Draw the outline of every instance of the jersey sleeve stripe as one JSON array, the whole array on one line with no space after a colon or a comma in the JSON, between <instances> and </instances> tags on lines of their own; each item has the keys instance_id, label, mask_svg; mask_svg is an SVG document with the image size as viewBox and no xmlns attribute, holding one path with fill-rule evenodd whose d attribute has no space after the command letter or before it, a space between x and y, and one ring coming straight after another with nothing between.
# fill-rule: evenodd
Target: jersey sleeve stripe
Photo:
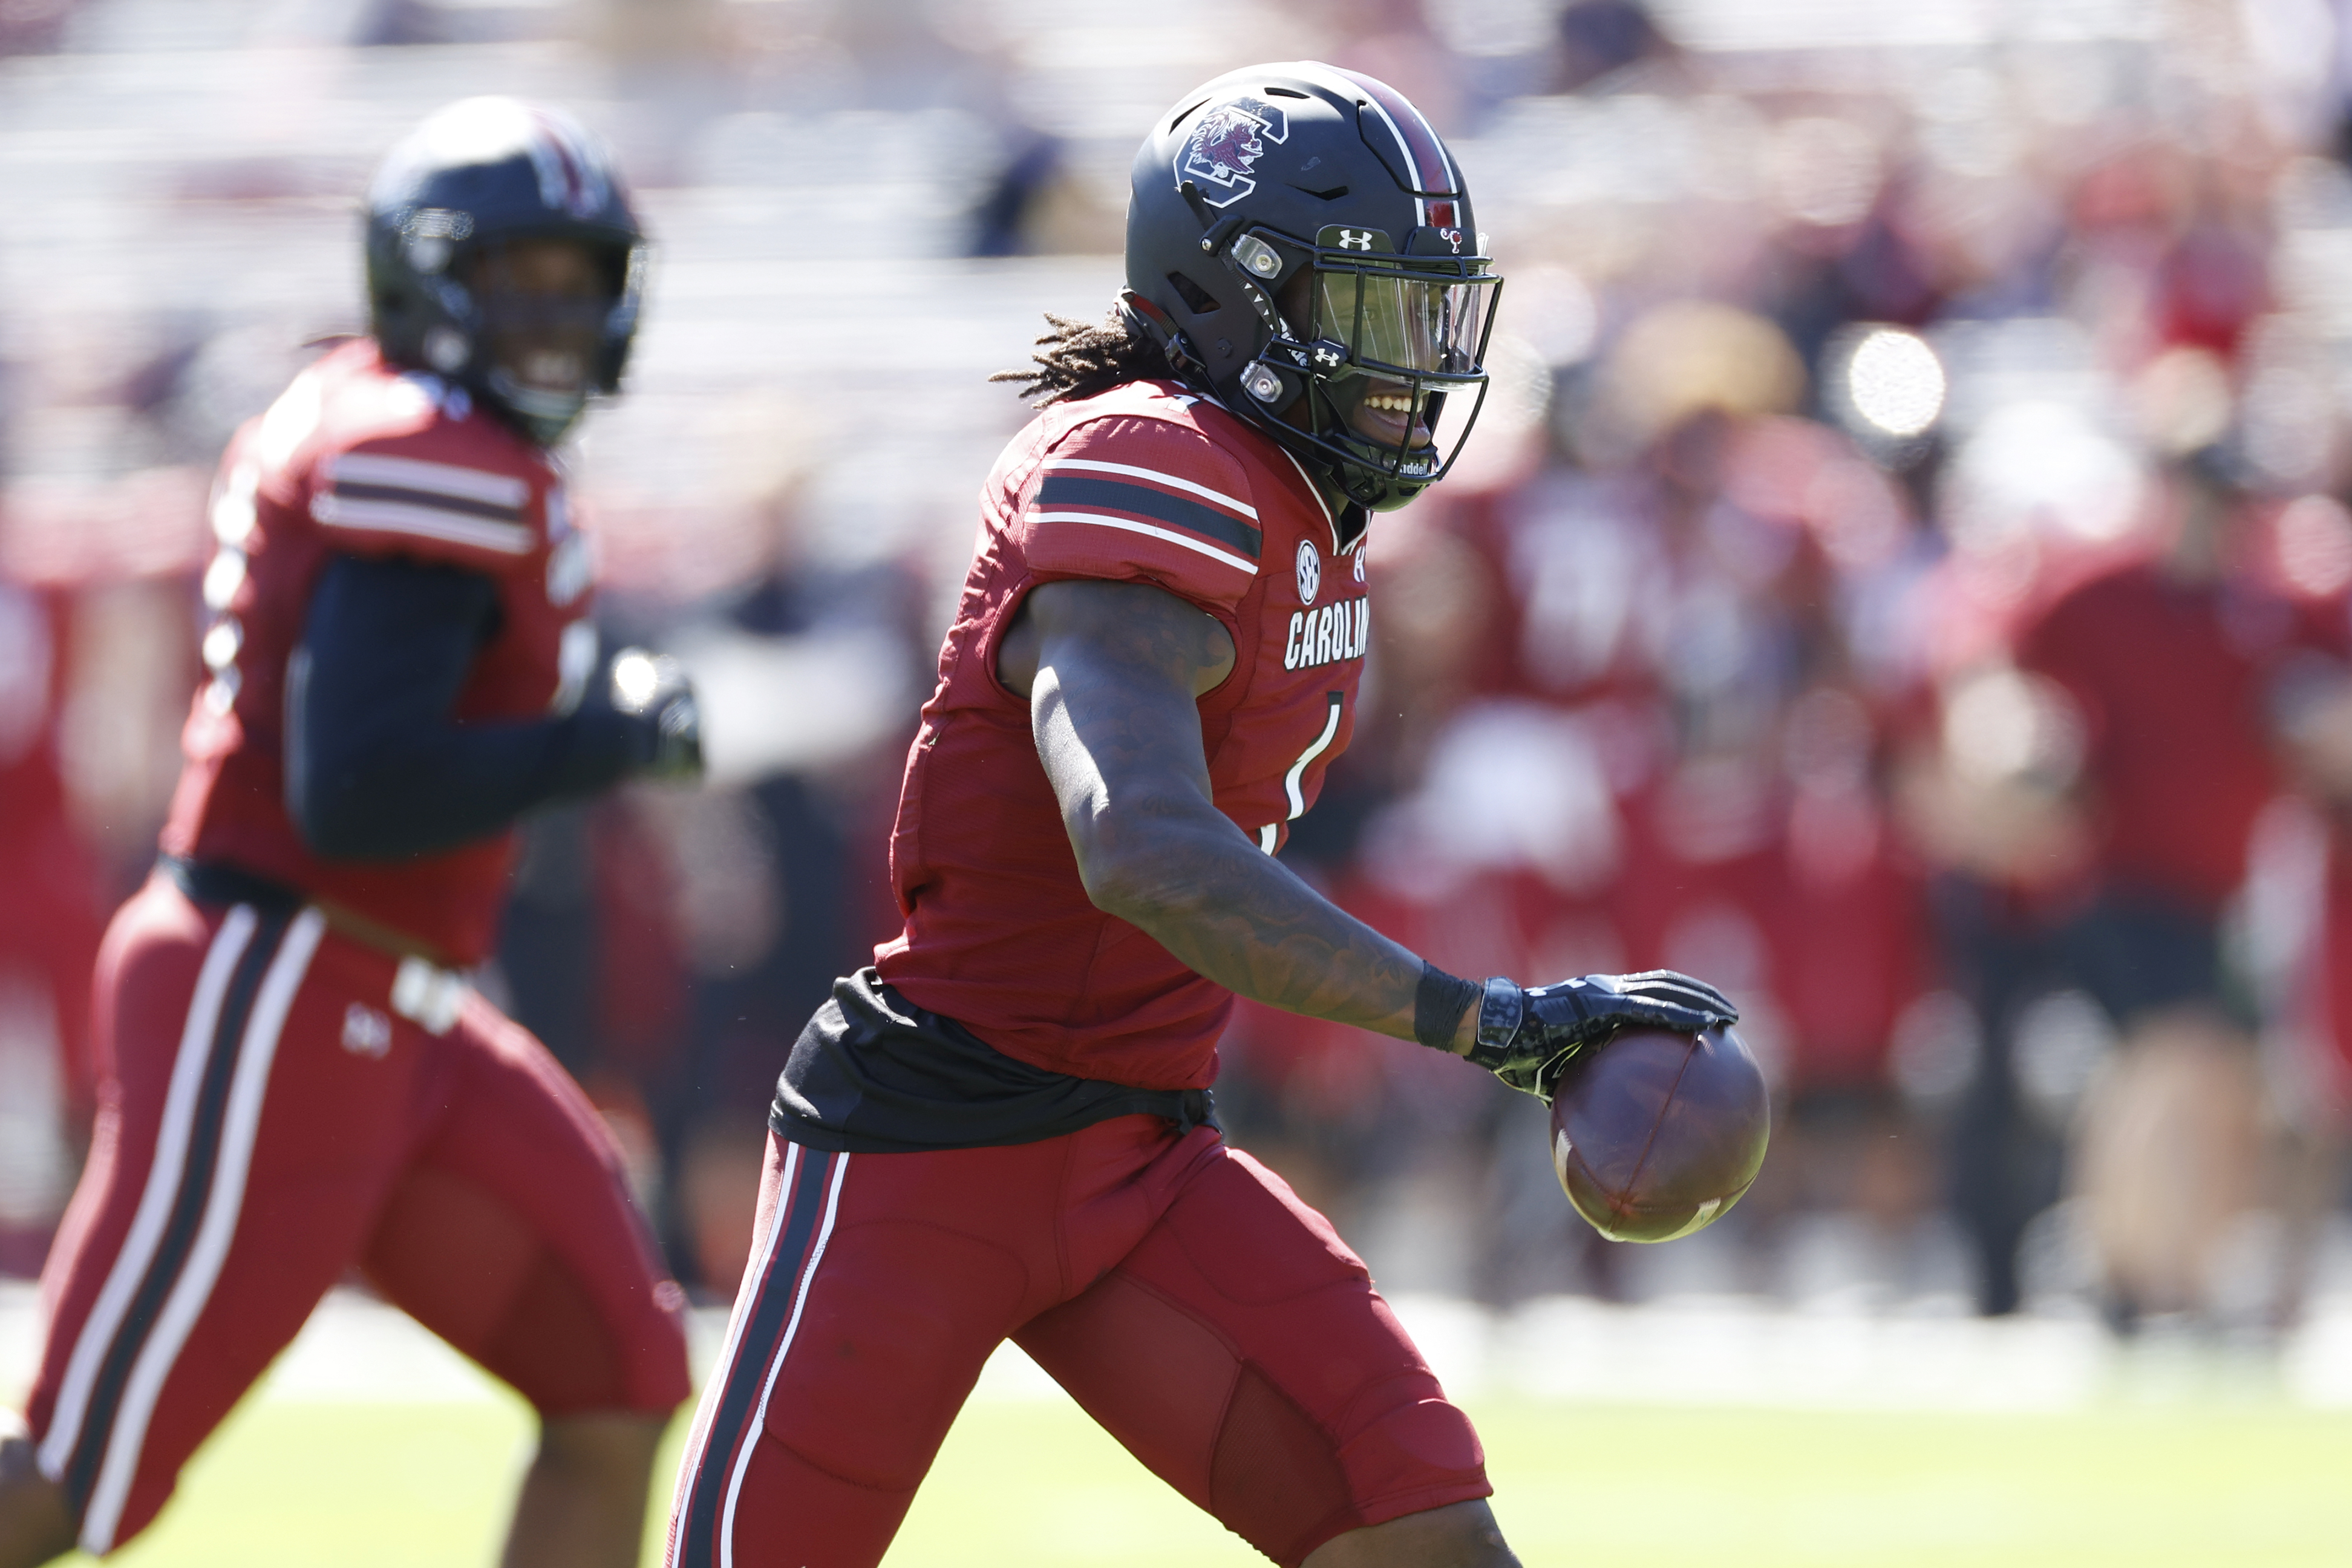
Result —
<instances>
[{"instance_id":1,"label":"jersey sleeve stripe","mask_svg":"<svg viewBox=\"0 0 2352 1568\"><path fill-rule=\"evenodd\" d=\"M404 533L506 554L520 555L530 552L533 542L530 530L522 524L499 522L469 517L450 510L389 500L348 499L335 492L322 491L312 500L311 515L323 525L352 530Z\"/></svg>"},{"instance_id":2,"label":"jersey sleeve stripe","mask_svg":"<svg viewBox=\"0 0 2352 1568\"><path fill-rule=\"evenodd\" d=\"M407 504L511 523L520 523L521 509L401 487L339 481L332 488L339 500L360 501L384 501Z\"/></svg>"},{"instance_id":3,"label":"jersey sleeve stripe","mask_svg":"<svg viewBox=\"0 0 2352 1568\"><path fill-rule=\"evenodd\" d=\"M1132 520L1093 513L1052 512L1032 514L1035 521L1078 523L1111 528L1157 538L1212 558L1254 576L1258 569L1255 563L1175 531Z\"/></svg>"},{"instance_id":4,"label":"jersey sleeve stripe","mask_svg":"<svg viewBox=\"0 0 2352 1568\"><path fill-rule=\"evenodd\" d=\"M1124 475L1181 489L1222 506L1255 521L1259 516L1255 507L1193 481L1161 472L1134 466L1091 459L1071 458L1051 458L1043 463L1043 468L1085 470Z\"/></svg>"},{"instance_id":5,"label":"jersey sleeve stripe","mask_svg":"<svg viewBox=\"0 0 2352 1568\"><path fill-rule=\"evenodd\" d=\"M327 477L337 484L377 485L424 492L452 500L505 508L518 514L531 492L529 481L518 476L416 458L366 452L344 452L331 458L325 466Z\"/></svg>"},{"instance_id":6,"label":"jersey sleeve stripe","mask_svg":"<svg viewBox=\"0 0 2352 1568\"><path fill-rule=\"evenodd\" d=\"M1115 511L1167 523L1206 537L1256 559L1262 555L1262 531L1213 508L1139 483L1073 474L1048 474L1038 490L1037 504L1041 509L1076 507Z\"/></svg>"}]
</instances>

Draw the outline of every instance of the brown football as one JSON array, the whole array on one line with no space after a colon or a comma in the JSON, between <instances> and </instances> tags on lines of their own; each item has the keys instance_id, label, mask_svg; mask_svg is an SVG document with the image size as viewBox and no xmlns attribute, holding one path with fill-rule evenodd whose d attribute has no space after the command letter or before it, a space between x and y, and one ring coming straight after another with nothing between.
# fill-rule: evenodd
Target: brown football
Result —
<instances>
[{"instance_id":1,"label":"brown football","mask_svg":"<svg viewBox=\"0 0 2352 1568\"><path fill-rule=\"evenodd\" d=\"M1573 1062L1555 1088L1550 1119L1554 1168L1572 1205L1601 1235L1622 1241L1655 1242L1692 1234L1726 1213L1752 1184L1765 1154L1769 1128L1768 1089L1755 1058L1733 1033L1725 1029L1695 1036L1645 1029L1626 1031Z\"/></svg>"}]
</instances>

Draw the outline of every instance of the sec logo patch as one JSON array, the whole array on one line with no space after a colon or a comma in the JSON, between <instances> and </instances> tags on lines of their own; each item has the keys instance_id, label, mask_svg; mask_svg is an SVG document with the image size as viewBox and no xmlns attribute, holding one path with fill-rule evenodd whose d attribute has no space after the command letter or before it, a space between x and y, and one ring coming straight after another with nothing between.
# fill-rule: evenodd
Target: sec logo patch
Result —
<instances>
[{"instance_id":1,"label":"sec logo patch","mask_svg":"<svg viewBox=\"0 0 2352 1568\"><path fill-rule=\"evenodd\" d=\"M1301 605L1312 605L1319 590L1322 572L1319 553L1311 541L1301 541L1297 556L1297 584Z\"/></svg>"}]
</instances>

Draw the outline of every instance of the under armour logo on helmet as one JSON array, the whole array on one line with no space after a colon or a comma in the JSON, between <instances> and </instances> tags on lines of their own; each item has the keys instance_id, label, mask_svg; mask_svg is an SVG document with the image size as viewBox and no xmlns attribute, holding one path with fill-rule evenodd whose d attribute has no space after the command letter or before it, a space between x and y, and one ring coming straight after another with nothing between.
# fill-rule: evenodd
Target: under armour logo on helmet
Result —
<instances>
[{"instance_id":1,"label":"under armour logo on helmet","mask_svg":"<svg viewBox=\"0 0 2352 1568\"><path fill-rule=\"evenodd\" d=\"M1373 247L1373 235L1371 231L1341 227L1338 232L1338 242L1340 248L1370 252Z\"/></svg>"}]
</instances>

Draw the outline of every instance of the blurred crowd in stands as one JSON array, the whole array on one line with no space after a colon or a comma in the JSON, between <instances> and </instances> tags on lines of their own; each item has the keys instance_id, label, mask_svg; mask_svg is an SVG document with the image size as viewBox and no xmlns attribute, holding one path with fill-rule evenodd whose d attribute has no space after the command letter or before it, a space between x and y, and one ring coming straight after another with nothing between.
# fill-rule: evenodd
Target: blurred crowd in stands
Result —
<instances>
[{"instance_id":1,"label":"blurred crowd in stands","mask_svg":"<svg viewBox=\"0 0 2352 1568\"><path fill-rule=\"evenodd\" d=\"M1244 59L1311 53L1393 80L1448 134L1505 274L1487 399L1457 475L1372 529L1373 654L1357 740L1285 857L1346 906L1452 971L1536 979L1666 964L1722 984L1777 1086L1776 1142L1757 1191L1706 1236L1658 1250L1601 1243L1559 1199L1538 1106L1430 1051L1245 1005L1225 1044L1218 1105L1231 1132L1334 1215L1387 1285L1511 1302L1563 1289L1629 1298L1689 1288L1937 1310L2083 1310L2260 1334L2291 1323L2343 1245L2352 1036L2352 179L2339 158L2352 16L2324 0L2083 0L2014 9L1689 0L1334 0L1282 13L1223 2L1181 28L1108 24L1078 5L776 3L206 6L230 44L296 13L305 49L468 59L478 81L520 49L615 134L648 187L665 252L646 341L647 406L605 412L583 465L583 510L604 504L608 631L674 648L709 692L715 778L698 793L643 791L534 822L499 961L488 976L606 1108L684 1279L723 1297L746 1243L769 1084L805 1016L895 923L881 862L898 769L972 528L970 496L1021 407L974 373L1018 363L1042 306L1088 315L1108 305L1128 153L1149 114L1189 83ZM1 302L8 459L0 529L0 1270L31 1271L63 1202L91 1106L85 975L108 910L144 874L195 668L205 465L296 357L290 319L352 312L331 269L320 296L196 323L133 310L78 334L42 330L26 289ZM893 445L857 447L826 414L830 373L751 352L827 315L870 253L906 258L889 309L950 328L832 330L844 384L894 355ZM152 2L0 5L0 98L94 37L121 51ZM797 270L749 317L688 243L761 199ZM854 140L893 137L927 179L887 197L776 202ZM698 396L662 335L670 279L732 380ZM111 431L103 484L59 478L50 446ZM0 167L68 158L0 106ZM727 455L687 475L648 452L687 427ZM803 159L752 199L729 163ZM351 238L331 209L308 218L330 253ZM451 96L415 71L415 110Z\"/></svg>"}]
</instances>

